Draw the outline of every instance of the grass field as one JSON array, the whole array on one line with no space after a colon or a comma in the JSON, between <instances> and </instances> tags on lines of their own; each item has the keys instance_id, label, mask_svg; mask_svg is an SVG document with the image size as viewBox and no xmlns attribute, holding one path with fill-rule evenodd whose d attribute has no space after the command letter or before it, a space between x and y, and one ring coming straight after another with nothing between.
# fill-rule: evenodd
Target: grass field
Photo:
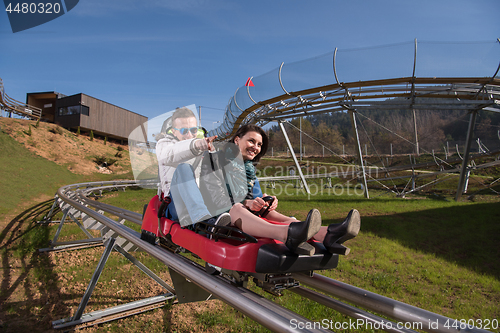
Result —
<instances>
[{"instance_id":1,"label":"grass field","mask_svg":"<svg viewBox=\"0 0 500 333\"><path fill-rule=\"evenodd\" d=\"M475 201L455 202L446 196L424 195L413 195L403 199L371 190L372 199L368 200L359 195L333 195L326 193L310 196L299 192L279 195L279 211L303 219L310 208L315 207L321 211L324 225L342 221L350 208L358 208L362 217L361 233L356 238L346 243L351 249L351 254L341 258L337 269L319 273L340 281L455 319L490 321L489 331L499 332L498 326L494 327L492 320L500 320L500 197L493 195L478 195ZM0 303L0 332L51 332L51 321L71 316L76 309L102 253L102 248L46 254L39 254L36 249L48 246L58 225L42 226L35 223L50 206L50 200L59 186L84 181L110 179L110 175L81 176L70 173L62 167L33 155L0 131L0 170L1 174L0 233L1 278ZM139 315L81 330L88 332L267 332L262 327L221 302L216 300L197 304L174 304ZM162 293L161 289L116 252L109 260L89 304L87 312ZM287 291L281 298L270 295L248 283L252 290L315 321L326 319L341 322L348 321L346 317ZM155 192L150 190L129 190L107 194L101 201L139 212ZM164 279L169 282L168 271L162 264L142 253L133 254ZM83 233L69 223L61 235L62 240L82 238ZM373 332L368 327L346 332Z\"/></svg>"}]
</instances>

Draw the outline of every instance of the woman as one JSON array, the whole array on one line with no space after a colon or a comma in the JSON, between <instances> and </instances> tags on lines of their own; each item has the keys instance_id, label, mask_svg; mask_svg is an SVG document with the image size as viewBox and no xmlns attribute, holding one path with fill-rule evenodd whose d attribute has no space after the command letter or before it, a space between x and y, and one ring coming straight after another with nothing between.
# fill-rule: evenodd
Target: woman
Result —
<instances>
[{"instance_id":1,"label":"woman","mask_svg":"<svg viewBox=\"0 0 500 333\"><path fill-rule=\"evenodd\" d=\"M238 130L230 141L235 144L244 161L244 171L246 178L245 200L239 203L233 203L229 211L232 225L253 236L272 238L283 242L290 250L300 254L314 255L315 248L306 241L312 238L322 242L331 253L348 254L349 249L340 244L356 236L359 231L360 223L360 218L357 210L352 210L344 222L326 227L321 227L321 215L317 209L312 209L308 214L305 222L301 222L294 218L286 216L276 211L278 201L275 196L265 220L252 213L267 207L267 203L260 197L254 198L252 194L256 179L255 168L253 163L258 162L267 151L268 141L267 135L258 125L243 125ZM204 158L202 169L202 191L210 196L204 195L206 199L213 201L224 197L221 192L228 190L226 184L232 180L231 173L223 174L219 173L219 177L203 177L209 169L214 169L214 158ZM226 150L222 152L226 163L228 154L235 154ZM222 208L225 203L219 202L215 205ZM220 163L220 158L215 160L215 164Z\"/></svg>"}]
</instances>

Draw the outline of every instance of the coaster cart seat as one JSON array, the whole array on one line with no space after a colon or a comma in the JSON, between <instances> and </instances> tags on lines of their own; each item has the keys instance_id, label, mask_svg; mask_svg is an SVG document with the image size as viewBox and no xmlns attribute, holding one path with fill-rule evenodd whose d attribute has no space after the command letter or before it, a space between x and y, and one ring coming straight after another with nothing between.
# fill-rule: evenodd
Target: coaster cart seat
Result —
<instances>
[{"instance_id":1,"label":"coaster cart seat","mask_svg":"<svg viewBox=\"0 0 500 333\"><path fill-rule=\"evenodd\" d=\"M194 254L211 265L227 270L250 273L277 274L311 271L336 268L338 261L338 255L329 253L320 241L309 241L316 248L316 253L311 256L294 254L282 242L268 238L256 238L246 234L237 228L227 227L211 227L198 223L196 232L188 228L182 228L179 223L163 217L157 217L162 202L157 195L151 199L144 212L141 234L141 238L155 245L157 237L164 244L172 250L177 251L184 249ZM211 240L207 235L213 234Z\"/></svg>"}]
</instances>

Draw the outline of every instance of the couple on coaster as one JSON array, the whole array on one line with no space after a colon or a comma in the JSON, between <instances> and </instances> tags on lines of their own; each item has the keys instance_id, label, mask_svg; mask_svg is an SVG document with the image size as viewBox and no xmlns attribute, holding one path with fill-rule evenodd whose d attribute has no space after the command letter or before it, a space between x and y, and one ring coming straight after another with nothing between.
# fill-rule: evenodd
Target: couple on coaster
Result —
<instances>
[{"instance_id":1,"label":"couple on coaster","mask_svg":"<svg viewBox=\"0 0 500 333\"><path fill-rule=\"evenodd\" d=\"M216 137L200 137L196 118L190 109L184 107L177 109L169 120L169 128L165 130L164 137L157 142L156 149L162 193L164 197L169 197L171 201L164 215L171 220L178 221L182 227L191 227L200 221L219 226L230 226L239 228L244 232L255 237L273 238L284 243L290 251L300 254L314 255L315 248L306 241L312 239L322 242L327 250L332 253L347 255L350 249L342 245L346 241L355 237L360 230L360 216L358 210L352 209L343 222L322 227L320 212L316 209L311 209L304 222L277 212L278 200L273 196L271 205L265 201L257 179L254 166L267 151L268 141L266 133L257 125L245 125L239 128L230 141L214 152L214 141ZM264 219L252 213L267 208L268 212Z\"/></svg>"}]
</instances>

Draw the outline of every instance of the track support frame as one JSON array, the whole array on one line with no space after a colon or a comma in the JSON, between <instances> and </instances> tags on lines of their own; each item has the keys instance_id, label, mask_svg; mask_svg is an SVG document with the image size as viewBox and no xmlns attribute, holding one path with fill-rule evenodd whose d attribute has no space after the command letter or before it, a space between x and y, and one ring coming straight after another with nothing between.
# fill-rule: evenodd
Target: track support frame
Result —
<instances>
[{"instance_id":1,"label":"track support frame","mask_svg":"<svg viewBox=\"0 0 500 333\"><path fill-rule=\"evenodd\" d=\"M175 298L175 290L162 280L154 273L123 249L120 245L116 244L116 238L108 238L105 243L105 249L76 311L74 316L54 321L52 323L54 329L59 329L74 326L81 328L98 324L122 318L157 308L163 306L166 302ZM165 294L117 306L102 310L98 310L90 313L84 314L85 309L95 288L108 259L113 249L121 254L165 289L168 291Z\"/></svg>"}]
</instances>

